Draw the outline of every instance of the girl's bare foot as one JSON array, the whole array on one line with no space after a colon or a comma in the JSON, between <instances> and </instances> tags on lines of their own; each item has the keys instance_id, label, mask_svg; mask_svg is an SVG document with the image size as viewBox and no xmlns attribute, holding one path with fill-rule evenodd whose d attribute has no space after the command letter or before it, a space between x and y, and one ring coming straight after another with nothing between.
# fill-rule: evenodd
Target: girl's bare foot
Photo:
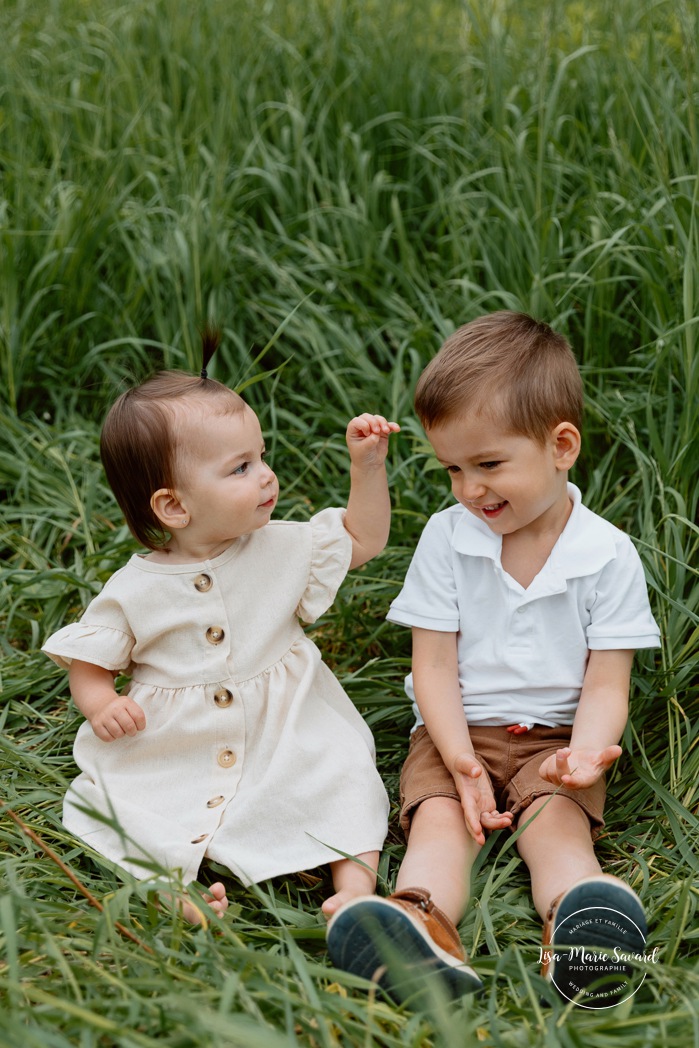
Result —
<instances>
[{"instance_id":1,"label":"girl's bare foot","mask_svg":"<svg viewBox=\"0 0 699 1048\"><path fill-rule=\"evenodd\" d=\"M367 891L355 891L349 888L339 891L324 901L321 908L324 915L328 920L342 906L346 903L362 894L367 894Z\"/></svg>"},{"instance_id":2,"label":"girl's bare foot","mask_svg":"<svg viewBox=\"0 0 699 1048\"><path fill-rule=\"evenodd\" d=\"M330 864L335 894L324 901L321 908L324 915L328 920L342 906L353 899L362 896L372 895L375 890L379 851L362 853L353 859L346 859L338 860Z\"/></svg>"},{"instance_id":3,"label":"girl's bare foot","mask_svg":"<svg viewBox=\"0 0 699 1048\"><path fill-rule=\"evenodd\" d=\"M204 906L199 906L188 896L179 896L176 901L176 906L186 922L195 925L206 925L208 921L208 912ZM225 887L221 882L217 882L209 887L207 894L202 897L202 901L220 918L224 915L229 905ZM172 905L174 899L170 896L163 897Z\"/></svg>"}]
</instances>

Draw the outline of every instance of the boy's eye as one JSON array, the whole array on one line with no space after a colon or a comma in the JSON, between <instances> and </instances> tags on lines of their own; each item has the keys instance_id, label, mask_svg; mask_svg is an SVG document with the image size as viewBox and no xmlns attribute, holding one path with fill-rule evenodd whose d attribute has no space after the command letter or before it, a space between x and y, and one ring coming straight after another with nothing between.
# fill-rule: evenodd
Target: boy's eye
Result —
<instances>
[{"instance_id":1,"label":"boy's eye","mask_svg":"<svg viewBox=\"0 0 699 1048\"><path fill-rule=\"evenodd\" d=\"M488 462L483 462L479 464L480 467L487 470L490 470L495 468L501 464L499 461L486 461Z\"/></svg>"},{"instance_id":2,"label":"boy's eye","mask_svg":"<svg viewBox=\"0 0 699 1048\"><path fill-rule=\"evenodd\" d=\"M245 475L248 469L248 462L244 462L232 471L233 475Z\"/></svg>"},{"instance_id":3,"label":"boy's eye","mask_svg":"<svg viewBox=\"0 0 699 1048\"><path fill-rule=\"evenodd\" d=\"M446 469L448 473L452 475L456 474L460 472L460 468L456 466L447 466Z\"/></svg>"}]
</instances>

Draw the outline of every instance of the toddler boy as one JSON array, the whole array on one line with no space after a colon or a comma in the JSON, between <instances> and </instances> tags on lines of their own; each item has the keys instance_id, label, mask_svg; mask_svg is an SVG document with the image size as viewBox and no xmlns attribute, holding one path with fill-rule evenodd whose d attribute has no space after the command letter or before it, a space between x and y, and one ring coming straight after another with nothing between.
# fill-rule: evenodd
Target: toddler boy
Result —
<instances>
[{"instance_id":1,"label":"toddler boy","mask_svg":"<svg viewBox=\"0 0 699 1048\"><path fill-rule=\"evenodd\" d=\"M592 843L603 825L604 774L622 752L618 744L627 720L630 677L634 649L659 646L659 631L651 614L640 558L626 535L582 505L579 491L567 478L579 454L583 391L576 362L565 338L525 314L498 311L458 328L423 372L416 390L415 407L437 458L450 475L456 504L432 516L423 532L400 594L392 603L387 619L413 629L412 672L405 682L417 716L401 778L401 823L407 836L407 849L392 896L358 898L339 910L328 926L328 947L333 964L377 981L398 1002L412 995L431 971L453 997L478 989L481 981L468 964L455 926L466 909L470 870L488 831L501 828L522 829L516 845L530 872L534 904L545 923L543 956L559 993L571 999L598 976L581 947L618 947L626 953L643 950L647 923L637 895L617 878L602 873ZM600 912L617 913L616 921L590 923L571 920L577 911ZM629 971L620 961L617 977Z\"/></svg>"}]
</instances>

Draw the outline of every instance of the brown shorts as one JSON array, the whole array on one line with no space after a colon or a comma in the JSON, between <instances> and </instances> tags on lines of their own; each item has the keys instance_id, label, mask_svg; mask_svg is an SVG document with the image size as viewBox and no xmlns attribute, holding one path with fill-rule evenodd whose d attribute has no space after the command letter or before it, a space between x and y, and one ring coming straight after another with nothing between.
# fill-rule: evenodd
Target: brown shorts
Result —
<instances>
[{"instance_id":1,"label":"brown shorts","mask_svg":"<svg viewBox=\"0 0 699 1048\"><path fill-rule=\"evenodd\" d=\"M586 814L590 820L593 837L597 836L604 824L603 811L605 796L604 777L586 790L571 790L557 787L539 776L538 769L544 759L570 743L571 727L550 727L535 725L531 730L519 735L508 732L505 726L470 726L469 731L475 754L492 788L499 811L511 811L515 816L531 804L536 798L556 792L573 800ZM413 812L425 800L437 795L459 799L454 781L424 726L420 726L411 735L408 755L402 770L400 783L401 825L407 837ZM512 828L516 830L516 819Z\"/></svg>"}]
</instances>

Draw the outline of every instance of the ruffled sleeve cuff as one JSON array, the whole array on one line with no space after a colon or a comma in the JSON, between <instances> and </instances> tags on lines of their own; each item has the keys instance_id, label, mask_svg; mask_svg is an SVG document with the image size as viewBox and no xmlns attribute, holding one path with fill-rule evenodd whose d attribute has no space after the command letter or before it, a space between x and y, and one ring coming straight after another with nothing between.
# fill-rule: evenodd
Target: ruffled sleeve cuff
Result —
<instances>
[{"instance_id":1,"label":"ruffled sleeve cuff","mask_svg":"<svg viewBox=\"0 0 699 1048\"><path fill-rule=\"evenodd\" d=\"M68 670L73 659L88 662L111 671L124 671L130 664L134 639L132 635L110 627L90 625L80 622L70 624L57 631L43 644L42 651L63 669Z\"/></svg>"},{"instance_id":2,"label":"ruffled sleeve cuff","mask_svg":"<svg viewBox=\"0 0 699 1048\"><path fill-rule=\"evenodd\" d=\"M310 522L312 537L311 561L308 584L297 608L297 613L302 620L309 623L314 622L333 602L339 588L349 569L352 553L352 541L344 526L345 510L334 508L324 510L313 517Z\"/></svg>"}]
</instances>

